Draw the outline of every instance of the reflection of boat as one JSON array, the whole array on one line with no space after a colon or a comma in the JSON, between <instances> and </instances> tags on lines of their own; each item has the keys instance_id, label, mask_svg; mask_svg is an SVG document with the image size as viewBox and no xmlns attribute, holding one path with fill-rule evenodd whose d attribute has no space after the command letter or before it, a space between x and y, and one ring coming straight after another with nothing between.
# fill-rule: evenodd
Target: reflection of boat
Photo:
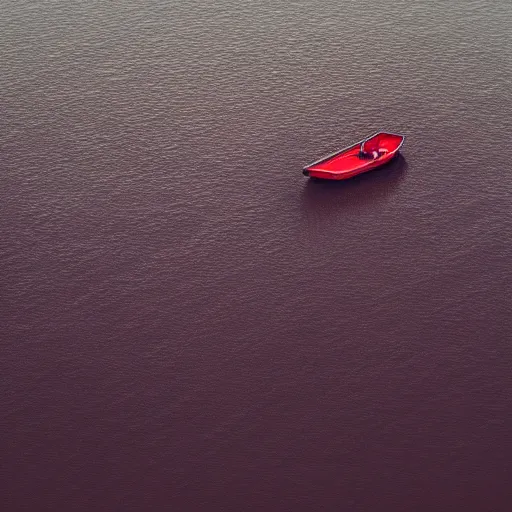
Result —
<instances>
[{"instance_id":1,"label":"reflection of boat","mask_svg":"<svg viewBox=\"0 0 512 512\"><path fill-rule=\"evenodd\" d=\"M387 163L396 156L406 137L400 135L380 132L354 145L336 152L312 163L304 168L303 174L315 178L335 180L341 180L349 178L368 171Z\"/></svg>"}]
</instances>

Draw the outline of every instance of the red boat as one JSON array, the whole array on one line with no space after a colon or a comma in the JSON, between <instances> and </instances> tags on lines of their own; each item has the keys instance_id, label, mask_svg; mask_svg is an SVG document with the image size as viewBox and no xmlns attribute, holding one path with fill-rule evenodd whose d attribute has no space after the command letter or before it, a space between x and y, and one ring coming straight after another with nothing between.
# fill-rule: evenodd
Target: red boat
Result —
<instances>
[{"instance_id":1,"label":"red boat","mask_svg":"<svg viewBox=\"0 0 512 512\"><path fill-rule=\"evenodd\" d=\"M396 156L404 141L405 137L401 135L379 132L347 148L338 151L312 163L303 169L303 174L315 178L335 180L340 180L347 179L381 166L387 163Z\"/></svg>"}]
</instances>

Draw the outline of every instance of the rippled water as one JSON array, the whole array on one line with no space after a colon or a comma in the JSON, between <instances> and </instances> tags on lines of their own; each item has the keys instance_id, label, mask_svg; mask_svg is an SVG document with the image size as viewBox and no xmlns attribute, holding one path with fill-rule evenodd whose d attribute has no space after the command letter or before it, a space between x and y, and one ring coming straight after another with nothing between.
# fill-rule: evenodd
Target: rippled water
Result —
<instances>
[{"instance_id":1,"label":"rippled water","mask_svg":"<svg viewBox=\"0 0 512 512\"><path fill-rule=\"evenodd\" d=\"M512 3L463 0L412 2L406 0L254 2L138 1L0 0L0 100L1 244L2 392L1 399L3 510L358 511L510 511L511 497L511 285L512 185L509 154L512 92ZM387 167L343 183L311 183L301 175L302 165L381 129L407 134L402 156Z\"/></svg>"}]
</instances>

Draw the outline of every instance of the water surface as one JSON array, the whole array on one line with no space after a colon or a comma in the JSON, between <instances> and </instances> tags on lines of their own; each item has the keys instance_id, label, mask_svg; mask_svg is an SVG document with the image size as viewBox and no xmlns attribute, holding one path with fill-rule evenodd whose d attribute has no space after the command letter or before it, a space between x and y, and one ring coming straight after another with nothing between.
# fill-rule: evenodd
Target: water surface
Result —
<instances>
[{"instance_id":1,"label":"water surface","mask_svg":"<svg viewBox=\"0 0 512 512\"><path fill-rule=\"evenodd\" d=\"M362 511L509 511L511 499L511 284L512 185L509 155L512 89L512 4L504 0L410 2L403 0L292 2L100 1L1 0L0 140L2 377L2 510ZM302 165L381 129L407 134L402 156L387 167L344 183L313 183L301 176Z\"/></svg>"}]
</instances>

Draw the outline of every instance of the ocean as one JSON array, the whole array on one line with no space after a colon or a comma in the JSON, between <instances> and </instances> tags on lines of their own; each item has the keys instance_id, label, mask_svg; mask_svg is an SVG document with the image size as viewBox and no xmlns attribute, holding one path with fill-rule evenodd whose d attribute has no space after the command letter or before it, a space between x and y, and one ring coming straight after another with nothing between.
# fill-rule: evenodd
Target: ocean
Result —
<instances>
[{"instance_id":1,"label":"ocean","mask_svg":"<svg viewBox=\"0 0 512 512\"><path fill-rule=\"evenodd\" d=\"M1 461L2 511L108 510L239 511L505 512L511 509L512 427L511 317L512 187L509 144L512 121L512 2L465 0L273 1L0 0L0 117L1 363L0 425L3 441ZM407 136L400 157L387 166L341 183L313 182L302 176L302 166L382 129Z\"/></svg>"}]
</instances>

